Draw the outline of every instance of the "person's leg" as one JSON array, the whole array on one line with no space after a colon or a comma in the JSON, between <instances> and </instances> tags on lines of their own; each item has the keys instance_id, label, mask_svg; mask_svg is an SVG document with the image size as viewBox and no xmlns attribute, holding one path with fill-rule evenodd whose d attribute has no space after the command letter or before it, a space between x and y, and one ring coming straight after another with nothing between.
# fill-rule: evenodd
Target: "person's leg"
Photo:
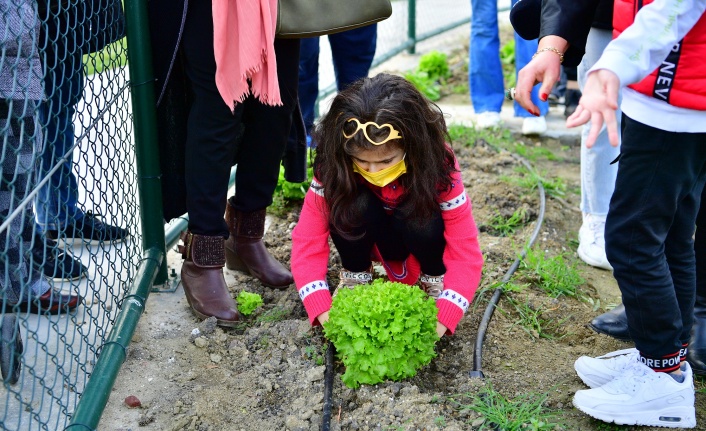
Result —
<instances>
[{"instance_id":1,"label":"person's leg","mask_svg":"<svg viewBox=\"0 0 706 431\"><path fill-rule=\"evenodd\" d=\"M316 116L315 106L319 90L318 84L319 78L318 70L319 66L319 37L301 39L299 63L299 88L298 86L299 101L303 118L307 133L310 134Z\"/></svg>"},{"instance_id":2,"label":"person's leg","mask_svg":"<svg viewBox=\"0 0 706 431\"><path fill-rule=\"evenodd\" d=\"M331 46L332 56L338 91L341 91L353 82L363 77L367 77L370 68L375 54L377 38L377 24L373 24L368 26L329 35L328 39Z\"/></svg>"},{"instance_id":3,"label":"person's leg","mask_svg":"<svg viewBox=\"0 0 706 431\"><path fill-rule=\"evenodd\" d=\"M276 288L287 288L293 281L290 271L270 255L262 240L264 233L266 209L272 202L273 194L278 182L281 162L292 125L292 116L297 103L297 94L299 47L299 39L275 39L275 46L280 90L283 106L269 106L252 97L245 100L243 117L244 133L236 155L237 168L236 175L235 196L230 198L227 208L227 221L229 225L230 237L226 244L228 268L248 272L262 281L265 285Z\"/></svg>"},{"instance_id":4,"label":"person's leg","mask_svg":"<svg viewBox=\"0 0 706 431\"><path fill-rule=\"evenodd\" d=\"M485 112L500 112L504 98L504 88L502 68L499 56L500 43L499 38L497 2L484 0L471 0L471 7L472 11L469 56L469 85L470 97L475 113L479 114Z\"/></svg>"},{"instance_id":5,"label":"person's leg","mask_svg":"<svg viewBox=\"0 0 706 431\"><path fill-rule=\"evenodd\" d=\"M49 181L39 189L35 202L36 221L43 231L57 231L82 219L85 214L77 207L78 187L76 177L73 171L74 130L73 119L76 109L76 104L80 99L83 89L83 80L80 59L73 55L65 61L53 61L53 54L47 54L47 70L44 80L45 88L48 98L39 105L39 120L44 128L45 142L38 178L43 179L58 164L58 170L52 174Z\"/></svg>"},{"instance_id":6,"label":"person's leg","mask_svg":"<svg viewBox=\"0 0 706 431\"><path fill-rule=\"evenodd\" d=\"M620 152L620 148L611 146L609 142L606 127L602 128L593 147L587 148L584 143L587 138L591 126L590 122L582 127L580 158L581 188L581 201L580 208L583 214L583 223L579 232L579 244L578 253L581 259L590 265L610 270L610 266L605 255L604 230L610 199L613 193L618 168L618 164L614 163ZM587 39L586 53L577 69L579 84L582 90L585 81L587 72L600 57L605 47L612 39L612 34L610 30L592 28ZM621 117L619 109L617 113L618 125L620 126Z\"/></svg>"},{"instance_id":7,"label":"person's leg","mask_svg":"<svg viewBox=\"0 0 706 431\"><path fill-rule=\"evenodd\" d=\"M223 216L225 211L230 169L234 159L242 112L242 104L236 104L234 113L222 99L215 83L216 64L213 49L213 26L211 5L207 2L190 2L184 27L181 47L186 75L190 81L193 94L193 101L189 114L185 150L185 179L187 194L186 204L189 216L189 230L182 237L184 243L183 254L184 260L181 271L182 284L188 302L194 314L200 318L216 317L218 324L224 326L233 326L240 319L236 303L230 294L223 275L223 267L225 263L225 239L230 234Z\"/></svg>"},{"instance_id":8,"label":"person's leg","mask_svg":"<svg viewBox=\"0 0 706 431\"><path fill-rule=\"evenodd\" d=\"M688 347L687 358L694 372L702 375L706 375L706 187L704 187L701 196L700 207L696 222L696 232L694 238L694 248L696 267L696 296L694 308L694 319L692 332Z\"/></svg>"},{"instance_id":9,"label":"person's leg","mask_svg":"<svg viewBox=\"0 0 706 431\"><path fill-rule=\"evenodd\" d=\"M706 167L706 138L704 134L669 133L642 124L624 116L621 158L615 187L606 224L606 250L623 297L631 337L642 356L649 359L668 358L678 356L689 319L681 315L691 313L694 289L694 259L691 238L696 217L695 195L701 191ZM682 267L676 269L674 259L680 259ZM675 267L675 274L671 273L671 267Z\"/></svg>"}]
</instances>

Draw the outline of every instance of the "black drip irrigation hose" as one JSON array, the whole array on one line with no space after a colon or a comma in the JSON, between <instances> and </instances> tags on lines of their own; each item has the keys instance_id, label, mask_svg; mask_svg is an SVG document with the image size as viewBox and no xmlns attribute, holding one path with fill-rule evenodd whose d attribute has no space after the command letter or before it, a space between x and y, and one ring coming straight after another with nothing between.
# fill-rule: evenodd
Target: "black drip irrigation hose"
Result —
<instances>
[{"instance_id":1,"label":"black drip irrigation hose","mask_svg":"<svg viewBox=\"0 0 706 431\"><path fill-rule=\"evenodd\" d=\"M484 378L481 368L481 362L482 346L490 320L498 303L503 291L502 286L507 283L519 266L522 260L526 255L528 250L535 242L541 229L544 217L546 204L545 191L541 181L538 181L538 186L540 201L540 210L535 228L526 246L504 276L499 287L495 290L490 302L485 311L479 327L474 354L474 367L469 376ZM334 343L329 342L325 358L324 391L323 410L321 431L329 431L333 404L332 398L333 394L334 365L335 351ZM523 158L516 155L512 155L518 160L526 166L530 171L534 170L530 164Z\"/></svg>"},{"instance_id":2,"label":"black drip irrigation hose","mask_svg":"<svg viewBox=\"0 0 706 431\"><path fill-rule=\"evenodd\" d=\"M329 431L332 412L333 403L332 399L334 374L334 368L335 348L332 342L329 342L325 357L324 389L323 413L321 431Z\"/></svg>"},{"instance_id":3,"label":"black drip irrigation hose","mask_svg":"<svg viewBox=\"0 0 706 431\"><path fill-rule=\"evenodd\" d=\"M479 325L474 351L473 369L469 373L470 377L475 378L483 378L485 377L481 369L482 365L482 350L488 326L498 303L503 292L503 287L510 279L519 266L522 260L527 255L527 250L531 248L535 242L542 227L546 206L545 191L540 179L538 186L540 202L540 207L536 225L527 244L508 270L503 277L500 285L495 290L488 305L485 310L483 317ZM531 171L534 170L527 160L516 155L512 155L517 159Z\"/></svg>"}]
</instances>

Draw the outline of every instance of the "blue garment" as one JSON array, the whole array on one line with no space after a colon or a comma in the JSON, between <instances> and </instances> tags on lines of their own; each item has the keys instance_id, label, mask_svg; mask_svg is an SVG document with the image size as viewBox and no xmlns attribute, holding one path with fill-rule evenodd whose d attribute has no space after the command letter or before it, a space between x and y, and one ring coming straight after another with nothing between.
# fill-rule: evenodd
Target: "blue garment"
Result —
<instances>
[{"instance_id":1,"label":"blue garment","mask_svg":"<svg viewBox=\"0 0 706 431\"><path fill-rule=\"evenodd\" d=\"M489 112L500 112L504 98L504 86L502 68L499 56L500 43L499 38L497 2L492 0L471 0L472 15L471 20L471 30L469 56L469 86L472 104L476 113ZM536 52L538 44L537 40L527 41L515 34L515 57L516 71L520 70L531 61L532 56ZM549 105L539 99L539 84L531 92L532 102L539 107L541 116L546 116ZM515 117L533 117L530 113L514 102ZM513 5L518 0L513 0Z\"/></svg>"},{"instance_id":2,"label":"blue garment","mask_svg":"<svg viewBox=\"0 0 706 431\"><path fill-rule=\"evenodd\" d=\"M38 111L41 124L44 128L45 143L39 171L39 179L42 180L55 165L61 161L59 169L52 174L50 179L39 191L35 200L35 210L37 222L42 231L57 230L84 218L84 212L77 207L78 195L77 179L73 171L73 151L71 151L75 141L73 119L79 101L83 92L83 79L81 55L73 55L65 61L56 63L47 73L44 80L45 88L48 98L40 104Z\"/></svg>"},{"instance_id":3,"label":"blue garment","mask_svg":"<svg viewBox=\"0 0 706 431\"><path fill-rule=\"evenodd\" d=\"M377 35L377 24L367 26L329 35L328 36L331 48L338 92L358 79L367 76L375 54ZM319 37L301 39L299 70L299 101L307 132L309 135L316 115L315 106L319 91L319 77L318 73L319 63Z\"/></svg>"},{"instance_id":4,"label":"blue garment","mask_svg":"<svg viewBox=\"0 0 706 431\"><path fill-rule=\"evenodd\" d=\"M607 128L604 124L594 144L589 150L584 143L590 131L591 125L590 121L582 128L582 140L580 152L581 184L581 211L586 213L605 216L608 212L610 200L614 190L618 167L617 163L611 164L620 154L620 147L612 147L608 139ZM586 45L586 52L582 61L577 68L579 85L582 91L588 71L600 57L604 49L612 39L612 31L595 28L591 28ZM615 114L619 131L621 126L621 112L619 107ZM620 98L617 105L620 106Z\"/></svg>"}]
</instances>

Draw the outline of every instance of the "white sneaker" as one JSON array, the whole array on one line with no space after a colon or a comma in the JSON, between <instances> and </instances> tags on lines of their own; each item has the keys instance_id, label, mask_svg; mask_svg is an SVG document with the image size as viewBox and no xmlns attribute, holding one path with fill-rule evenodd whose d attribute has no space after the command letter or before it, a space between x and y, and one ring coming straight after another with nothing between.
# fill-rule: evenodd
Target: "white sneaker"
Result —
<instances>
[{"instance_id":1,"label":"white sneaker","mask_svg":"<svg viewBox=\"0 0 706 431\"><path fill-rule=\"evenodd\" d=\"M476 129L480 129L495 128L499 127L501 123L500 112L485 111L476 115L475 126Z\"/></svg>"},{"instance_id":2,"label":"white sneaker","mask_svg":"<svg viewBox=\"0 0 706 431\"><path fill-rule=\"evenodd\" d=\"M542 134L547 131L547 125L545 117L528 117L523 120L522 131L522 135L535 135Z\"/></svg>"},{"instance_id":3,"label":"white sneaker","mask_svg":"<svg viewBox=\"0 0 706 431\"><path fill-rule=\"evenodd\" d=\"M597 388L613 380L622 374L625 368L632 362L634 362L639 354L636 348L617 350L598 357L582 356L575 361L574 367L578 375L585 384L591 388Z\"/></svg>"},{"instance_id":4,"label":"white sneaker","mask_svg":"<svg viewBox=\"0 0 706 431\"><path fill-rule=\"evenodd\" d=\"M696 426L694 389L692 369L687 365L684 374L684 381L679 383L667 373L657 372L641 363L635 355L635 359L626 365L621 376L598 388L577 391L572 401L576 408L595 418L609 423L614 422L621 425L653 426L675 428L692 428Z\"/></svg>"},{"instance_id":5,"label":"white sneaker","mask_svg":"<svg viewBox=\"0 0 706 431\"><path fill-rule=\"evenodd\" d=\"M606 256L604 235L605 227L606 217L585 213L583 215L583 223L579 231L579 246L577 252L579 256L583 261L592 266L608 270L613 270Z\"/></svg>"}]
</instances>

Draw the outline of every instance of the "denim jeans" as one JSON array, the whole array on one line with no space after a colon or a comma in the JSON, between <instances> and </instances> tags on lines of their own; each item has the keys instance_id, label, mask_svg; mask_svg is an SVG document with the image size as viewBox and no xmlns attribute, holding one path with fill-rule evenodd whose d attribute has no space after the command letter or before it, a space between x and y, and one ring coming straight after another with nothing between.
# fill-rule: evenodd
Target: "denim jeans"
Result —
<instances>
[{"instance_id":1,"label":"denim jeans","mask_svg":"<svg viewBox=\"0 0 706 431\"><path fill-rule=\"evenodd\" d=\"M499 38L497 1L488 0L471 0L472 15L471 20L471 30L469 56L469 85L471 100L475 113L490 112L500 112L504 98L504 86L502 68L499 56L500 43ZM529 62L536 51L538 44L537 40L527 41L521 38L515 32L515 57L516 71L520 70ZM546 116L548 109L548 103L539 99L539 84L531 92L532 102L539 107L541 116ZM533 117L530 113L515 102L514 107L515 117ZM512 0L513 5L518 0Z\"/></svg>"},{"instance_id":2,"label":"denim jeans","mask_svg":"<svg viewBox=\"0 0 706 431\"><path fill-rule=\"evenodd\" d=\"M611 197L613 193L618 167L618 163L610 165L618 156L620 152L620 147L612 147L609 142L606 125L603 126L592 149L586 148L585 142L590 131L591 124L590 122L583 126L580 154L581 186L581 201L580 208L584 213L605 216L608 212ZM587 41L585 54L577 69L579 86L582 90L586 79L587 72L600 57L604 49L613 37L610 30L599 29L594 27L590 31ZM616 113L619 128L621 120L621 113L619 109Z\"/></svg>"},{"instance_id":3,"label":"denim jeans","mask_svg":"<svg viewBox=\"0 0 706 431\"><path fill-rule=\"evenodd\" d=\"M696 285L695 258L693 235L703 187L706 180L706 133L679 133L660 130L623 116L621 155L615 187L606 221L606 253L621 291L627 317L630 334L641 354L651 358L667 357L679 352L683 344L690 341Z\"/></svg>"},{"instance_id":4,"label":"denim jeans","mask_svg":"<svg viewBox=\"0 0 706 431\"><path fill-rule=\"evenodd\" d=\"M367 76L375 54L377 37L377 23L359 28L329 35L328 37L331 48L337 86L340 91L356 80ZM319 37L301 39L299 67L299 98L302 114L308 135L313 125L316 113L315 106L319 91Z\"/></svg>"},{"instance_id":5,"label":"denim jeans","mask_svg":"<svg viewBox=\"0 0 706 431\"><path fill-rule=\"evenodd\" d=\"M73 147L75 141L73 119L77 104L83 94L83 76L80 56L73 55L63 62L58 63L46 73L44 81L47 100L41 103L38 110L40 123L44 128L45 145L41 158L38 181L42 181L57 163L60 167L51 175L50 179L39 191L35 200L36 221L42 231L51 230L58 230L83 218L85 214L77 207L78 193L77 179L73 171Z\"/></svg>"}]
</instances>

